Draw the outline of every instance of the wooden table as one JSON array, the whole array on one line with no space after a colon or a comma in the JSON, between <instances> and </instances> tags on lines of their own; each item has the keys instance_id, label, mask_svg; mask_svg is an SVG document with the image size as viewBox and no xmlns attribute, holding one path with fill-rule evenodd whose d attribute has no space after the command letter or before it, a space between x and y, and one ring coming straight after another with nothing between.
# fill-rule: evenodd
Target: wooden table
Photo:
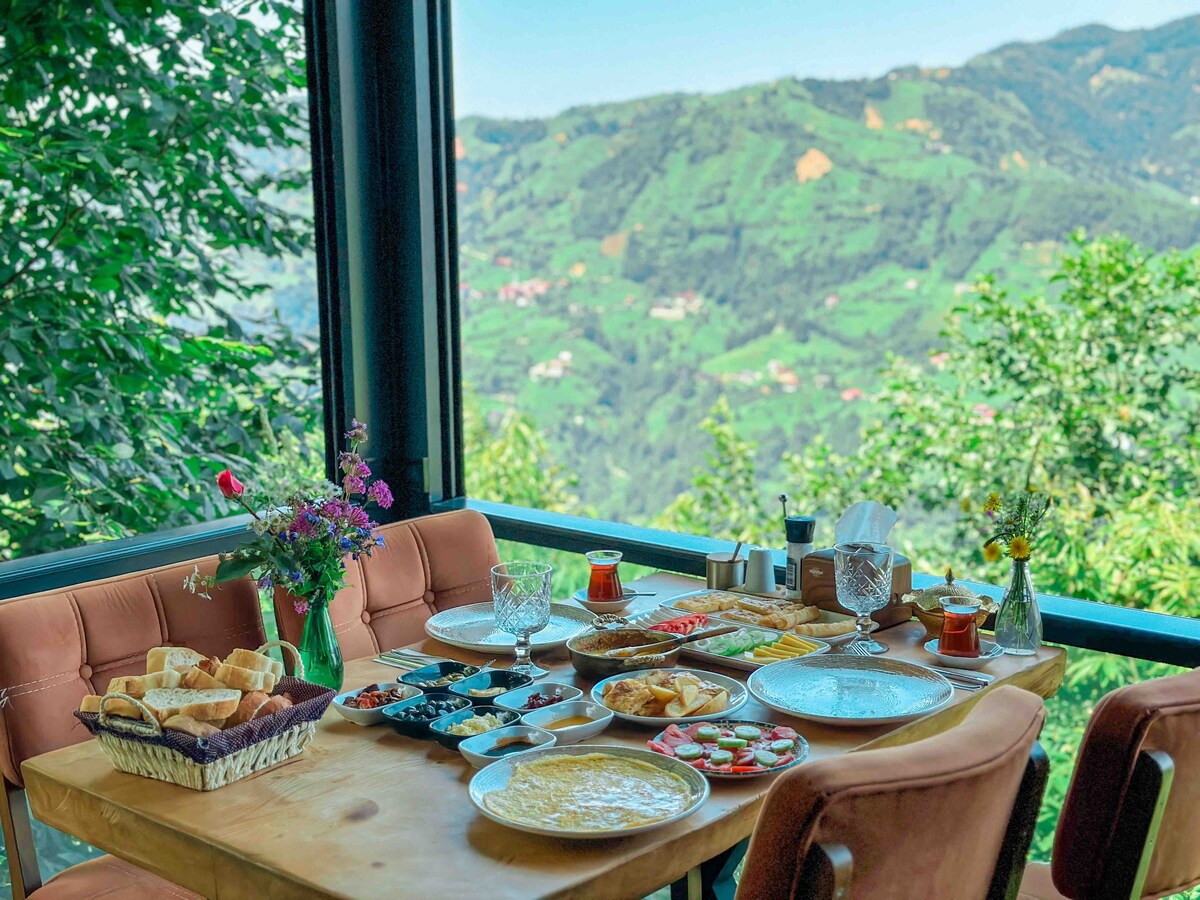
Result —
<instances>
[{"instance_id":1,"label":"wooden table","mask_svg":"<svg viewBox=\"0 0 1200 900\"><path fill-rule=\"evenodd\" d=\"M689 818L653 832L617 840L578 842L529 835L493 823L475 812L466 792L473 770L460 755L433 742L402 737L386 726L364 728L345 721L331 708L320 724L314 741L299 759L208 794L116 772L95 742L82 743L25 761L22 769L35 817L208 897L469 897L643 897L750 835L771 777L732 783L715 781L709 801ZM906 725L869 728L834 728L786 718L750 700L738 717L783 722L796 728L809 742L813 759L864 748L903 744L944 731L956 724L982 693L957 692L951 705ZM1066 657L1061 649L1044 648L1034 658L1003 657L987 665L997 684L1015 684L1049 698L1061 685ZM893 658L930 661L920 648L924 629L912 621L879 634ZM639 598L639 611L698 585L694 580L660 573L638 582L638 589L658 591L656 598ZM400 671L366 660L348 662L345 683L352 687L395 677ZM591 742L643 746L652 731L616 723ZM538 660L552 670L551 679L591 686L577 679L563 652ZM425 651L477 663L485 658L428 639L415 646Z\"/></svg>"}]
</instances>

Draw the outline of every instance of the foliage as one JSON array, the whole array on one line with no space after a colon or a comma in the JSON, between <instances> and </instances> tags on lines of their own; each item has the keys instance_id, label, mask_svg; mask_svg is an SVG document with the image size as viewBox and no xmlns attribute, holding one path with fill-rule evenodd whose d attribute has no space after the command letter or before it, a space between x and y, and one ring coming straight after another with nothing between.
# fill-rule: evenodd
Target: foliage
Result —
<instances>
[{"instance_id":1,"label":"foliage","mask_svg":"<svg viewBox=\"0 0 1200 900\"><path fill-rule=\"evenodd\" d=\"M307 172L252 164L304 142L304 71L293 62L302 52L303 33L296 3L277 0L200 5L182 0L113 0L100 5L3 0L0 57L0 268L0 391L0 508L6 557L215 517L218 512L203 486L209 465L246 465L241 447L269 444L287 430L303 438L318 411L307 399L315 382L312 350L295 341L278 321L258 322L256 336L226 310L264 289L239 274L240 253L254 251L274 259L302 253L311 241L309 222L276 204L278 194L307 185Z\"/></svg>"}]
</instances>

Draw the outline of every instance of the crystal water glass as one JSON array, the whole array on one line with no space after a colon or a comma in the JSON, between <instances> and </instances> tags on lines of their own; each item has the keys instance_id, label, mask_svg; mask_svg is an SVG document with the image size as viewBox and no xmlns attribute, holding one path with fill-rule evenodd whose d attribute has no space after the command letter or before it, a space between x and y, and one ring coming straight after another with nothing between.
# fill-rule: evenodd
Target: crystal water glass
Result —
<instances>
[{"instance_id":1,"label":"crystal water glass","mask_svg":"<svg viewBox=\"0 0 1200 900\"><path fill-rule=\"evenodd\" d=\"M863 650L872 654L885 653L888 648L870 637L871 613L884 608L890 600L892 587L893 549L885 545L868 542L852 542L834 545L835 583L838 603L857 614L856 635L843 652L857 652Z\"/></svg>"},{"instance_id":2,"label":"crystal water glass","mask_svg":"<svg viewBox=\"0 0 1200 900\"><path fill-rule=\"evenodd\" d=\"M536 678L544 677L549 671L534 664L531 658L531 635L545 629L549 623L551 608L551 579L553 568L548 564L529 561L515 561L494 566L491 570L491 577L497 629L516 637L516 659L510 670Z\"/></svg>"}]
</instances>

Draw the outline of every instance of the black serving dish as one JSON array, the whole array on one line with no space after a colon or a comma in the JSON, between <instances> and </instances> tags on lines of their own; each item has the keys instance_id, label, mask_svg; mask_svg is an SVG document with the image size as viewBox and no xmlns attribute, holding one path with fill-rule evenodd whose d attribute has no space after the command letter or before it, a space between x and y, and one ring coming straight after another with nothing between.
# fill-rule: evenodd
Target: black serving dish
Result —
<instances>
[{"instance_id":1,"label":"black serving dish","mask_svg":"<svg viewBox=\"0 0 1200 900\"><path fill-rule=\"evenodd\" d=\"M442 693L447 692L450 685L457 682L449 682L445 684L424 686L421 682L430 682L454 674L461 674L464 678L475 675L481 671L480 667L454 661L443 661L416 669L402 675L399 679L401 683L417 687L427 693L437 692Z\"/></svg>"},{"instance_id":2,"label":"black serving dish","mask_svg":"<svg viewBox=\"0 0 1200 900\"><path fill-rule=\"evenodd\" d=\"M487 696L471 696L470 690L485 690L500 687L506 692L532 684L533 679L525 674L508 670L487 670L450 685L448 689L449 693L469 699L476 706L492 706L498 694Z\"/></svg>"},{"instance_id":3,"label":"black serving dish","mask_svg":"<svg viewBox=\"0 0 1200 900\"><path fill-rule=\"evenodd\" d=\"M457 712L472 713L472 706L466 698L453 696L448 693L423 693L415 697L383 707L382 712L385 719L398 733L412 737L428 737L430 732L430 724L440 718L445 717L446 712L419 719L405 719L397 717L397 713L433 701L449 702Z\"/></svg>"},{"instance_id":4,"label":"black serving dish","mask_svg":"<svg viewBox=\"0 0 1200 900\"><path fill-rule=\"evenodd\" d=\"M429 732L438 742L449 749L456 750L461 742L472 735L457 735L448 733L447 729L452 726L475 716L494 715L501 721L502 725L516 724L520 718L517 713L492 706L467 707L459 711L446 715L430 723Z\"/></svg>"}]
</instances>

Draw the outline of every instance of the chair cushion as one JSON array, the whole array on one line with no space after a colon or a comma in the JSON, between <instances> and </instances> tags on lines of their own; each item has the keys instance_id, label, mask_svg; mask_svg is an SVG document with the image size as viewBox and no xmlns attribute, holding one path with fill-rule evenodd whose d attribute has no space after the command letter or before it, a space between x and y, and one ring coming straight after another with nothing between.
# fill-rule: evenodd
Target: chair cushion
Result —
<instances>
[{"instance_id":1,"label":"chair cushion","mask_svg":"<svg viewBox=\"0 0 1200 900\"><path fill-rule=\"evenodd\" d=\"M1142 896L1157 897L1177 894L1200 881L1200 774L1200 669L1182 674L1150 680L1116 690L1102 699L1091 717L1058 824L1051 864L1054 882L1067 897L1095 896L1101 891L1105 874L1105 862L1116 852L1113 843L1116 819L1140 751L1159 750L1168 753L1175 763L1175 774Z\"/></svg>"},{"instance_id":2,"label":"chair cushion","mask_svg":"<svg viewBox=\"0 0 1200 900\"><path fill-rule=\"evenodd\" d=\"M890 900L949 900L986 896L1030 751L1045 718L1041 698L1012 686L1000 686L981 697L962 723L942 734L904 746L859 752L814 761L779 776L766 797L750 846L738 892L738 900L780 900L808 896L798 874L814 843L844 844L853 855L852 898L886 897Z\"/></svg>"},{"instance_id":3,"label":"chair cushion","mask_svg":"<svg viewBox=\"0 0 1200 900\"><path fill-rule=\"evenodd\" d=\"M1025 868L1018 895L1018 900L1067 900L1054 886L1051 875L1051 865L1044 863L1029 863Z\"/></svg>"},{"instance_id":4,"label":"chair cushion","mask_svg":"<svg viewBox=\"0 0 1200 900\"><path fill-rule=\"evenodd\" d=\"M180 887L117 857L105 855L70 867L54 877L32 895L39 900L92 900L99 897L108 900L203 900L202 896Z\"/></svg>"},{"instance_id":5,"label":"chair cushion","mask_svg":"<svg viewBox=\"0 0 1200 900\"><path fill-rule=\"evenodd\" d=\"M207 600L184 589L183 581L197 563L203 572L215 571L215 556L193 563L170 566L43 593L0 601L0 695L7 698L0 706L0 776L20 786L19 765L26 758L88 739L88 733L71 714L86 694L103 694L113 676L144 673L146 651L159 645L185 645L209 655L225 656L236 647L258 647L266 640L255 584L248 579L217 586Z\"/></svg>"},{"instance_id":6,"label":"chair cushion","mask_svg":"<svg viewBox=\"0 0 1200 900\"><path fill-rule=\"evenodd\" d=\"M335 598L329 611L344 659L374 655L383 649L405 646L424 637L424 622L436 612L457 606L491 600L490 569L499 561L489 521L476 511L458 510L385 525L380 530L386 542L369 557L347 561L346 586ZM290 594L280 590L275 595L276 616L281 637L299 646L305 618L295 613Z\"/></svg>"}]
</instances>

